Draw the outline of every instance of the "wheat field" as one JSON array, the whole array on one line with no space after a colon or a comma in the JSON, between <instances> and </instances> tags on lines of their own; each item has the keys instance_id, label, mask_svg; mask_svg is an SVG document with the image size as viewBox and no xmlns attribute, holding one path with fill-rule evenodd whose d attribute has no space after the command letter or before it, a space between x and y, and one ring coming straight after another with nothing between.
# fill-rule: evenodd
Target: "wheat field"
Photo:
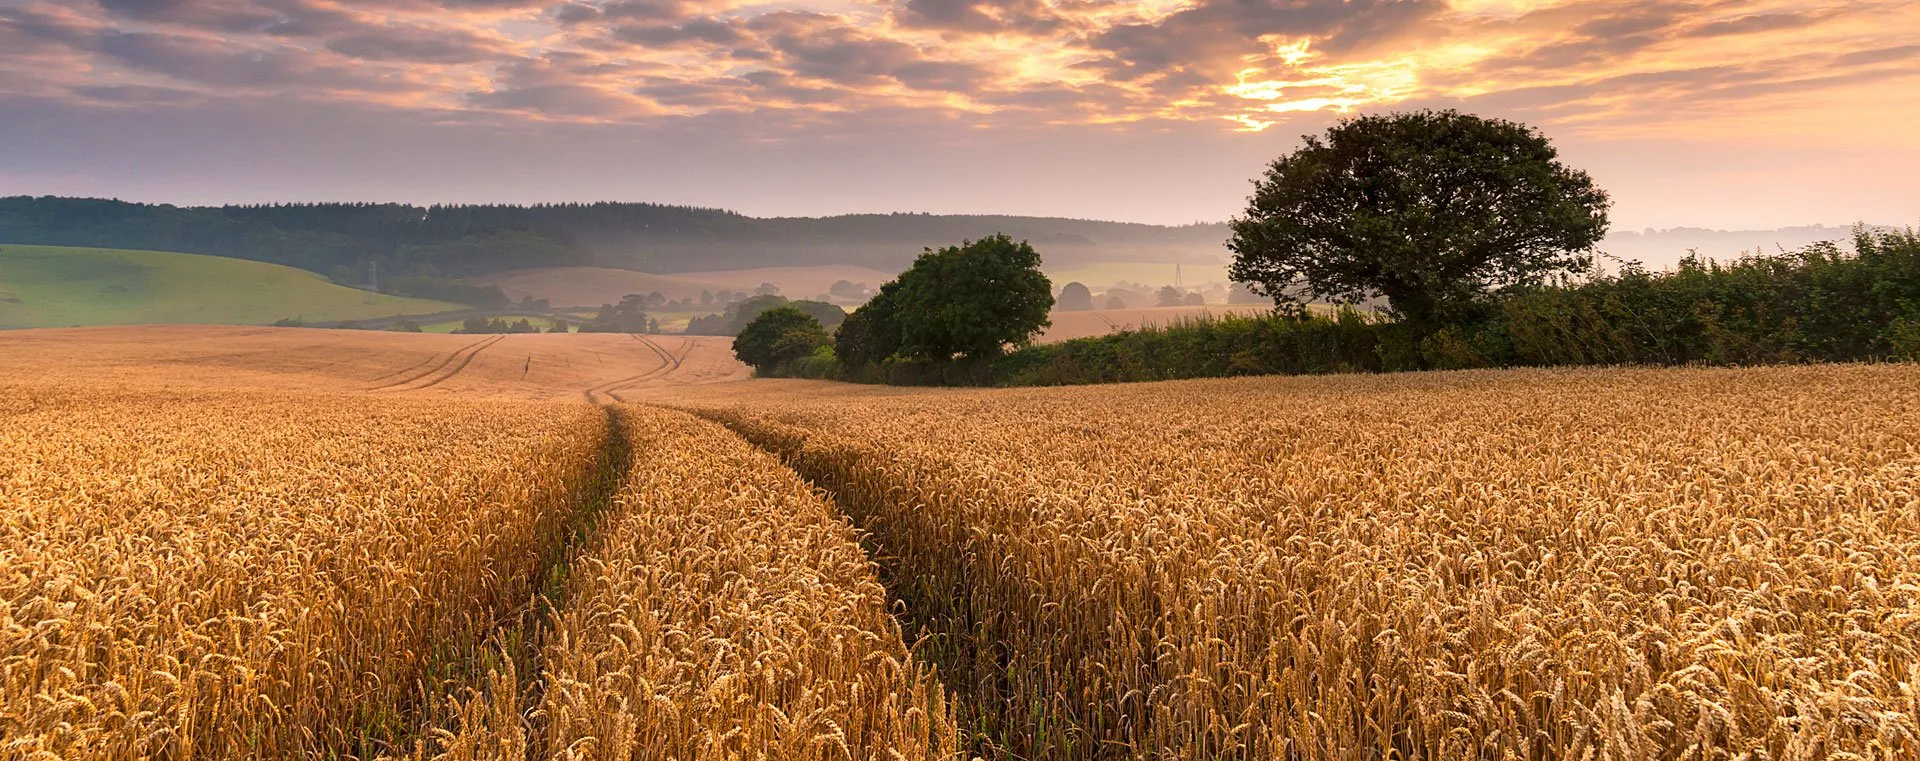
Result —
<instances>
[{"instance_id":1,"label":"wheat field","mask_svg":"<svg viewBox=\"0 0 1920 761\"><path fill-rule=\"evenodd\" d=\"M775 451L832 492L868 531L928 657L956 693L962 726L1006 758L1571 759L1912 759L1920 750L1920 370L1910 365L1717 370L1585 370L1191 382L1021 391L832 393L819 384L788 384L781 393L679 399Z\"/></svg>"},{"instance_id":2,"label":"wheat field","mask_svg":"<svg viewBox=\"0 0 1920 761\"><path fill-rule=\"evenodd\" d=\"M633 444L631 461L596 540L572 566L570 583L544 652L540 694L531 733L516 718L528 698L508 692L508 678L469 708L462 731L449 735L443 758L536 757L570 759L956 759L959 740L944 691L924 667L911 661L872 567L849 523L793 473L720 427L684 414L646 408L619 409L619 428Z\"/></svg>"},{"instance_id":3,"label":"wheat field","mask_svg":"<svg viewBox=\"0 0 1920 761\"><path fill-rule=\"evenodd\" d=\"M375 754L421 730L439 693L465 680L458 667L500 619L526 603L546 549L553 544L608 435L604 415L583 405L485 405L457 402L230 392L129 393L29 386L0 387L0 739L0 755L28 758L274 758Z\"/></svg>"},{"instance_id":4,"label":"wheat field","mask_svg":"<svg viewBox=\"0 0 1920 761\"><path fill-rule=\"evenodd\" d=\"M22 355L0 375L0 758L819 759L1719 760L1908 759L1920 757L1920 366L1894 364L1725 369L1511 371L1227 380L1022 390L898 389L803 381L710 382L729 373L681 372L682 348L617 337L491 359L471 343L323 336L174 331L163 341ZM131 376L87 370L147 362Z\"/></svg>"}]
</instances>

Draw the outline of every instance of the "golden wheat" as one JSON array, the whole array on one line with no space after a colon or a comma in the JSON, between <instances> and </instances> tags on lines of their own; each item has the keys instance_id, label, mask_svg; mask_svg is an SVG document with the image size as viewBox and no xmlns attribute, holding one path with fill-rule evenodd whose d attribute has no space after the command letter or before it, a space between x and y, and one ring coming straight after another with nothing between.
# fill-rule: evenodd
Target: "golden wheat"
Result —
<instances>
[{"instance_id":1,"label":"golden wheat","mask_svg":"<svg viewBox=\"0 0 1920 761\"><path fill-rule=\"evenodd\" d=\"M1020 758L1549 759L1914 759L1920 751L1920 367L1902 365L1722 370L1596 370L1214 381L1018 391L851 392L822 384L766 384L759 395L685 394L679 403L728 423L830 489L874 538L891 587L923 627L963 710L999 750Z\"/></svg>"},{"instance_id":2,"label":"golden wheat","mask_svg":"<svg viewBox=\"0 0 1920 761\"><path fill-rule=\"evenodd\" d=\"M536 713L541 757L559 759L937 759L957 756L956 730L944 693L928 672L910 659L881 587L851 525L789 470L716 425L678 412L625 407L616 414L634 448L632 466L591 549L573 563L570 582L544 657L544 694ZM450 736L446 758L501 758L523 746L522 732L496 693L492 706L468 713L465 732Z\"/></svg>"},{"instance_id":3,"label":"golden wheat","mask_svg":"<svg viewBox=\"0 0 1920 761\"><path fill-rule=\"evenodd\" d=\"M0 744L0 758L279 758L376 754L417 734L443 692L465 682L468 657L501 618L526 605L544 553L555 546L608 433L604 414L581 405L494 404L233 392L129 393L34 386L0 387Z\"/></svg>"}]
</instances>

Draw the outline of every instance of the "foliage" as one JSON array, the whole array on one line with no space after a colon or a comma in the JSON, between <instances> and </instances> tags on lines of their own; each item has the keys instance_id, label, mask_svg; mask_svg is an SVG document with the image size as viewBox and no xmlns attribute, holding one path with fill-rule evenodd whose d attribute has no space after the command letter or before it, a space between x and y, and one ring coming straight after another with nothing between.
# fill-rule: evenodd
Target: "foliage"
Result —
<instances>
[{"instance_id":1,"label":"foliage","mask_svg":"<svg viewBox=\"0 0 1920 761\"><path fill-rule=\"evenodd\" d=\"M1180 306L1185 303L1185 294L1179 289L1170 285L1161 287L1156 293L1156 302L1159 307L1171 307Z\"/></svg>"},{"instance_id":2,"label":"foliage","mask_svg":"<svg viewBox=\"0 0 1920 761\"><path fill-rule=\"evenodd\" d=\"M1857 232L1851 254L1830 242L1775 256L1750 255L1725 264L1686 258L1675 271L1654 274L1632 266L1616 276L1526 291L1500 304L1496 313L1463 329L1488 348L1499 364L1736 364L1902 358L1902 330L1920 318L1920 237L1911 231L1876 233L1863 229Z\"/></svg>"},{"instance_id":3,"label":"foliage","mask_svg":"<svg viewBox=\"0 0 1920 761\"><path fill-rule=\"evenodd\" d=\"M791 306L779 306L762 312L744 327L733 343L734 354L743 362L754 367L761 374L771 374L781 365L812 355L816 349L830 345L830 340L819 321L809 314Z\"/></svg>"},{"instance_id":4,"label":"foliage","mask_svg":"<svg viewBox=\"0 0 1920 761\"><path fill-rule=\"evenodd\" d=\"M420 205L365 203L280 204L260 206L182 207L95 199L0 197L0 242L183 251L276 262L335 277L341 284L366 285L376 264L381 280L400 275L471 276L481 274L438 244L501 232L534 235L543 242L507 262L504 269L596 265L663 273L743 269L776 265L860 265L894 272L908 265L919 248L931 241L952 241L994 229L1036 242L1069 241L1083 244L1067 250L1091 262L1131 250L1216 248L1225 231L1219 224L1170 227L1073 219L982 215L860 214L815 218L755 218L720 209L644 203L576 203L521 205ZM436 262L434 272L404 271L397 254L405 246L423 247ZM502 262L489 256L483 266L500 266Z\"/></svg>"},{"instance_id":5,"label":"foliage","mask_svg":"<svg viewBox=\"0 0 1920 761\"><path fill-rule=\"evenodd\" d=\"M1004 234L937 250L927 249L906 272L886 283L834 333L833 360L841 366L833 371L818 370L815 375L900 383L902 376L983 377L985 367L1009 345L1021 346L1048 323L1047 314L1053 303L1050 283L1039 270L1040 257L1027 242L1016 244Z\"/></svg>"},{"instance_id":6,"label":"foliage","mask_svg":"<svg viewBox=\"0 0 1920 761\"><path fill-rule=\"evenodd\" d=\"M644 296L636 294L628 294L617 304L602 306L591 321L579 327L578 332L585 333L628 333L632 334L657 332L651 329L654 325L646 313L644 305Z\"/></svg>"},{"instance_id":7,"label":"foliage","mask_svg":"<svg viewBox=\"0 0 1920 761\"><path fill-rule=\"evenodd\" d=\"M1051 284L1040 270L1040 258L1031 245L1002 234L923 253L899 279L899 290L894 296L902 341L898 353L905 358L945 362L960 356L977 361L999 355L1008 345L1022 346L1049 323L1047 315L1053 304Z\"/></svg>"},{"instance_id":8,"label":"foliage","mask_svg":"<svg viewBox=\"0 0 1920 761\"><path fill-rule=\"evenodd\" d=\"M461 327L450 332L456 334L524 334L541 332L526 319L522 318L510 323L505 318L477 316L464 319ZM417 327L414 332L419 332Z\"/></svg>"},{"instance_id":9,"label":"foliage","mask_svg":"<svg viewBox=\"0 0 1920 761\"><path fill-rule=\"evenodd\" d=\"M690 335L712 335L737 336L750 323L764 312L778 307L790 307L810 315L825 328L832 329L846 319L847 311L836 305L814 300L790 300L777 295L755 295L731 302L723 313L691 319L685 332Z\"/></svg>"},{"instance_id":10,"label":"foliage","mask_svg":"<svg viewBox=\"0 0 1920 761\"><path fill-rule=\"evenodd\" d=\"M463 304L482 309L497 310L510 308L512 301L497 285L482 286L458 280L430 277L394 277L382 284L394 293L411 297L432 299Z\"/></svg>"},{"instance_id":11,"label":"foliage","mask_svg":"<svg viewBox=\"0 0 1920 761\"><path fill-rule=\"evenodd\" d=\"M1057 299L1055 308L1062 311L1089 311L1094 308L1091 291L1083 284L1079 282L1069 282L1062 289Z\"/></svg>"},{"instance_id":12,"label":"foliage","mask_svg":"<svg viewBox=\"0 0 1920 761\"><path fill-rule=\"evenodd\" d=\"M1229 285L1227 297L1227 303L1231 305L1273 303L1271 299L1265 297L1256 292L1246 284L1241 282L1234 282Z\"/></svg>"},{"instance_id":13,"label":"foliage","mask_svg":"<svg viewBox=\"0 0 1920 761\"><path fill-rule=\"evenodd\" d=\"M851 367L860 368L893 356L900 348L901 334L897 317L899 307L898 296L900 285L898 279L886 282L874 296L848 316L835 332L834 351L840 361Z\"/></svg>"},{"instance_id":14,"label":"foliage","mask_svg":"<svg viewBox=\"0 0 1920 761\"><path fill-rule=\"evenodd\" d=\"M1383 294L1403 321L1424 332L1436 327L1503 289L1538 285L1554 274L1586 272L1593 265L1588 252L1606 233L1608 198L1585 173L1564 166L1546 137L1521 124L1444 110L1354 117L1330 129L1324 138L1306 135L1303 148L1274 162L1257 185L1245 216L1232 222L1230 276L1282 301L1303 305L1310 299L1352 303Z\"/></svg>"},{"instance_id":15,"label":"foliage","mask_svg":"<svg viewBox=\"0 0 1920 761\"><path fill-rule=\"evenodd\" d=\"M994 363L994 382L1011 385L1092 383L1281 373L1371 372L1488 367L1647 364L1747 365L1791 362L1911 359L1920 345L1920 235L1910 232L1875 233L1861 230L1850 254L1827 242L1777 256L1748 256L1727 264L1688 259L1673 271L1654 273L1630 265L1618 274L1515 290L1464 319L1426 332L1400 322L1369 321L1348 309L1331 318L1284 313L1267 316L1188 319L1163 328L1128 331L1023 349Z\"/></svg>"},{"instance_id":16,"label":"foliage","mask_svg":"<svg viewBox=\"0 0 1920 761\"><path fill-rule=\"evenodd\" d=\"M1369 323L1351 309L1344 309L1334 318L1283 313L1261 316L1228 315L1217 317L1202 315L1177 320L1164 327L1122 331L1107 335L1034 346L1006 355L993 365L993 382L1003 385L1057 385L1276 374L1312 374L1388 370L1377 351L1382 327Z\"/></svg>"}]
</instances>

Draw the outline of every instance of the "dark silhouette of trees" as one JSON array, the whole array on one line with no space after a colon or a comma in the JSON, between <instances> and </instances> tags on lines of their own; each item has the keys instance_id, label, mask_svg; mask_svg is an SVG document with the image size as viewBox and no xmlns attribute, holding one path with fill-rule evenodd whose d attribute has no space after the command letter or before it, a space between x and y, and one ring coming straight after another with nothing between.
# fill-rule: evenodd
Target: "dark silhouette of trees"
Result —
<instances>
[{"instance_id":1,"label":"dark silhouette of trees","mask_svg":"<svg viewBox=\"0 0 1920 761\"><path fill-rule=\"evenodd\" d=\"M1164 307L1181 306L1184 302L1184 293L1179 289L1171 285L1160 288L1157 292L1156 296L1157 306Z\"/></svg>"},{"instance_id":2,"label":"dark silhouette of trees","mask_svg":"<svg viewBox=\"0 0 1920 761\"><path fill-rule=\"evenodd\" d=\"M650 321L645 309L645 296L638 294L628 294L617 304L603 305L592 320L578 328L579 333L649 333Z\"/></svg>"},{"instance_id":3,"label":"dark silhouette of trees","mask_svg":"<svg viewBox=\"0 0 1920 761\"><path fill-rule=\"evenodd\" d=\"M213 207L181 207L110 200L24 196L0 198L0 244L9 243L182 251L265 261L303 268L351 285L371 285L372 266L377 262L383 291L387 276L468 277L505 269L598 265L667 273L738 269L775 265L856 264L898 271L931 242L959 240L983 230L999 230L1034 242L1074 242L1087 255L1102 249L1087 244L1198 249L1216 247L1223 231L1218 224L1171 227L1054 218L908 214L862 214L815 218L752 218L727 210L649 203L597 203L421 206L389 203L311 203Z\"/></svg>"},{"instance_id":4,"label":"dark silhouette of trees","mask_svg":"<svg viewBox=\"0 0 1920 761\"><path fill-rule=\"evenodd\" d=\"M1062 311L1087 311L1093 309L1092 295L1089 289L1083 284L1079 282L1070 282L1062 288L1057 300L1056 308Z\"/></svg>"},{"instance_id":5,"label":"dark silhouette of trees","mask_svg":"<svg viewBox=\"0 0 1920 761\"><path fill-rule=\"evenodd\" d=\"M1269 299L1251 289L1247 284L1239 282L1233 282L1228 289L1227 298L1227 303L1236 305L1243 304L1257 304L1270 303Z\"/></svg>"},{"instance_id":6,"label":"dark silhouette of trees","mask_svg":"<svg viewBox=\"0 0 1920 761\"><path fill-rule=\"evenodd\" d=\"M780 307L791 307L810 315L828 329L838 326L848 315L842 307L824 302L808 300L791 300L775 295L760 295L746 298L729 305L723 313L690 319L686 332L691 335L737 335L753 320L765 311Z\"/></svg>"},{"instance_id":7,"label":"dark silhouette of trees","mask_svg":"<svg viewBox=\"0 0 1920 761\"><path fill-rule=\"evenodd\" d=\"M894 355L900 349L901 333L897 317L899 305L896 299L900 289L900 282L896 279L883 284L874 297L850 314L835 332L835 355L842 363L851 367L859 367L878 362Z\"/></svg>"},{"instance_id":8,"label":"dark silhouette of trees","mask_svg":"<svg viewBox=\"0 0 1920 761\"><path fill-rule=\"evenodd\" d=\"M1314 298L1352 304L1377 295L1386 297L1394 314L1420 332L1428 332L1497 291L1542 283L1555 274L1585 272L1593 266L1589 252L1607 230L1608 196L1583 172L1564 166L1546 137L1523 124L1447 111L1422 111L1351 118L1328 130L1324 137L1306 136L1304 147L1273 162L1259 182L1244 217L1232 221L1230 276L1281 302L1301 307Z\"/></svg>"}]
</instances>

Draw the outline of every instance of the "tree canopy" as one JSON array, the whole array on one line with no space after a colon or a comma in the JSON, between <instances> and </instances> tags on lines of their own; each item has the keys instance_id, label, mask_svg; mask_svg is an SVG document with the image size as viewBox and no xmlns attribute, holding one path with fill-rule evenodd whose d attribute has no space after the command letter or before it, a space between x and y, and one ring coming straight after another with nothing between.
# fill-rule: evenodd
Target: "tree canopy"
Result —
<instances>
[{"instance_id":1,"label":"tree canopy","mask_svg":"<svg viewBox=\"0 0 1920 761\"><path fill-rule=\"evenodd\" d=\"M761 314L771 309L781 307L792 307L812 316L826 328L830 329L840 324L847 314L841 307L824 302L808 300L790 300L777 295L757 295L729 304L723 313L690 319L686 332L690 335L737 335L750 323Z\"/></svg>"},{"instance_id":2,"label":"tree canopy","mask_svg":"<svg viewBox=\"0 0 1920 761\"><path fill-rule=\"evenodd\" d=\"M1083 284L1079 282L1069 282L1062 289L1058 297L1056 307L1062 311L1088 311L1094 309L1091 291Z\"/></svg>"},{"instance_id":3,"label":"tree canopy","mask_svg":"<svg viewBox=\"0 0 1920 761\"><path fill-rule=\"evenodd\" d=\"M900 353L911 358L944 361L963 356L976 359L997 355L1010 345L1025 345L1035 333L1050 324L1048 315L1054 301L1050 282L1040 270L1040 257L1028 242L1016 242L1004 233L936 250L927 249L900 278L896 297L901 338Z\"/></svg>"},{"instance_id":4,"label":"tree canopy","mask_svg":"<svg viewBox=\"0 0 1920 761\"><path fill-rule=\"evenodd\" d=\"M578 332L587 333L649 333L652 324L645 310L645 297L638 294L628 294L617 304L603 305L592 320L580 327Z\"/></svg>"},{"instance_id":5,"label":"tree canopy","mask_svg":"<svg viewBox=\"0 0 1920 761\"><path fill-rule=\"evenodd\" d=\"M850 314L835 332L834 347L836 356L841 362L850 366L859 366L883 360L895 354L900 346L900 330L897 318L898 307L895 298L901 288L898 279L883 284L874 297Z\"/></svg>"},{"instance_id":6,"label":"tree canopy","mask_svg":"<svg viewBox=\"0 0 1920 761\"><path fill-rule=\"evenodd\" d=\"M780 306L762 312L746 325L734 341L733 346L736 357L763 374L771 373L782 364L810 356L817 348L830 342L824 329L814 317L791 306Z\"/></svg>"},{"instance_id":7,"label":"tree canopy","mask_svg":"<svg viewBox=\"0 0 1920 761\"><path fill-rule=\"evenodd\" d=\"M1279 303L1325 299L1349 304L1382 295L1402 321L1428 327L1499 289L1539 283L1556 274L1585 272L1593 266L1590 251L1606 232L1609 200L1586 173L1564 166L1547 138L1525 125L1447 110L1356 117L1338 124L1321 137L1306 136L1302 148L1273 162L1257 185L1245 215L1231 222L1232 279L1250 284Z\"/></svg>"},{"instance_id":8,"label":"tree canopy","mask_svg":"<svg viewBox=\"0 0 1920 761\"><path fill-rule=\"evenodd\" d=\"M1040 257L1029 243L1001 234L936 250L926 249L908 270L880 287L874 297L850 315L835 335L835 357L852 368L896 357L942 363L960 357L976 359L998 355L1009 346L1025 345L1035 333L1049 324L1048 313L1054 304L1051 283L1040 270Z\"/></svg>"}]
</instances>

